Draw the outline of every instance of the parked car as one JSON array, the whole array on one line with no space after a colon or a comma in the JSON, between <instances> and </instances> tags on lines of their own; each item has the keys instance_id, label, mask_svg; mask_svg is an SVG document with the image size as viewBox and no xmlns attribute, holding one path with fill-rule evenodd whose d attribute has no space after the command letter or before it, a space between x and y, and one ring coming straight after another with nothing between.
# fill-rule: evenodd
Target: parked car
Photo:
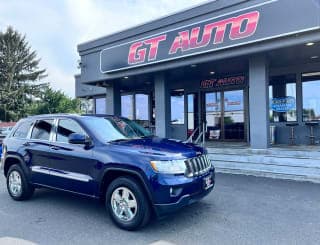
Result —
<instances>
[{"instance_id":1,"label":"parked car","mask_svg":"<svg viewBox=\"0 0 320 245\"><path fill-rule=\"evenodd\" d=\"M6 123L0 123L0 158L1 160L2 152L2 144L3 140L11 131L16 123L14 122L10 122Z\"/></svg>"},{"instance_id":2,"label":"parked car","mask_svg":"<svg viewBox=\"0 0 320 245\"><path fill-rule=\"evenodd\" d=\"M2 156L2 139L0 137L0 160Z\"/></svg>"},{"instance_id":3,"label":"parked car","mask_svg":"<svg viewBox=\"0 0 320 245\"><path fill-rule=\"evenodd\" d=\"M32 196L36 188L43 187L65 191L103 200L110 215L115 224L124 229L134 230L146 225L152 216L161 217L173 212L189 204L199 200L211 192L215 183L215 172L204 148L194 145L152 136L129 138L110 120L103 117L83 116L63 114L35 116L20 120L3 142L3 154L1 160L1 168L5 176L9 195L16 201L26 200ZM115 116L113 120L118 120Z\"/></svg>"},{"instance_id":4,"label":"parked car","mask_svg":"<svg viewBox=\"0 0 320 245\"><path fill-rule=\"evenodd\" d=\"M5 136L9 134L13 127L5 127L0 129L0 134L1 136Z\"/></svg>"},{"instance_id":5,"label":"parked car","mask_svg":"<svg viewBox=\"0 0 320 245\"><path fill-rule=\"evenodd\" d=\"M0 138L4 138L5 136L9 134L13 127L15 126L16 122L0 122Z\"/></svg>"},{"instance_id":6,"label":"parked car","mask_svg":"<svg viewBox=\"0 0 320 245\"><path fill-rule=\"evenodd\" d=\"M4 139L6 136L7 135L4 135L0 134L0 158L1 160L2 152L2 143Z\"/></svg>"}]
</instances>

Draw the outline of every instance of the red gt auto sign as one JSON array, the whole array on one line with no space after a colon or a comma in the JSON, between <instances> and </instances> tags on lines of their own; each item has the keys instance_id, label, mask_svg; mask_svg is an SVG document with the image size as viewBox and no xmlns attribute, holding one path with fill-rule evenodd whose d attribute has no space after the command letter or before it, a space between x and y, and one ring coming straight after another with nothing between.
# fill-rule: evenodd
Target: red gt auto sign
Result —
<instances>
[{"instance_id":1,"label":"red gt auto sign","mask_svg":"<svg viewBox=\"0 0 320 245\"><path fill-rule=\"evenodd\" d=\"M319 28L320 26L318 15L319 7L314 0L295 1L294 5L291 0L269 0L255 5L217 16L195 23L190 24L170 30L154 35L145 37L131 42L109 47L101 51L100 56L100 68L102 73L108 73L167 61L220 50L251 43L270 39ZM303 18L299 18L302 9L308 14L307 19ZM283 21L284 16L289 21Z\"/></svg>"},{"instance_id":2,"label":"red gt auto sign","mask_svg":"<svg viewBox=\"0 0 320 245\"><path fill-rule=\"evenodd\" d=\"M245 83L245 76L234 76L230 77L220 78L215 78L201 81L200 86L200 88L204 89L215 88L220 88L230 86L240 85L244 85Z\"/></svg>"},{"instance_id":3,"label":"red gt auto sign","mask_svg":"<svg viewBox=\"0 0 320 245\"><path fill-rule=\"evenodd\" d=\"M168 56L176 54L179 52L184 53L190 50L204 48L210 45L215 45L222 44L226 38L233 40L242 39L250 36L254 34L258 25L260 12L256 11L248 13L207 24L203 26L198 26L191 29L187 29L179 32L178 33L171 45L169 45ZM157 60L157 55L160 43L167 41L168 34L164 34L149 39L133 43L130 47L128 58L128 64L131 65ZM230 24L230 28L228 31L227 28Z\"/></svg>"}]
</instances>

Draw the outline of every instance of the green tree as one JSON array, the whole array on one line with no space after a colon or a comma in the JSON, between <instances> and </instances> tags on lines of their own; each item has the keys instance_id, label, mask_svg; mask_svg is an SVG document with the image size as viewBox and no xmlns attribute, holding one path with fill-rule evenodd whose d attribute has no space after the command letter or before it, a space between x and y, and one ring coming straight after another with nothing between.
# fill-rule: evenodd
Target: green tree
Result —
<instances>
[{"instance_id":1,"label":"green tree","mask_svg":"<svg viewBox=\"0 0 320 245\"><path fill-rule=\"evenodd\" d=\"M27 113L31 115L43 114L62 113L80 113L80 100L78 99L73 99L64 94L63 92L58 90L58 91L53 90L50 86L47 85L41 89L40 95L36 102L35 102L28 108Z\"/></svg>"},{"instance_id":2,"label":"green tree","mask_svg":"<svg viewBox=\"0 0 320 245\"><path fill-rule=\"evenodd\" d=\"M5 32L0 32L0 120L8 121L13 120L17 120L22 117L26 116L26 108L30 106L33 102L35 97L38 97L41 89L44 85L39 82L45 75L45 69L39 69L39 65L40 59L37 59L37 55L36 52L31 50L31 48L26 40L26 37L15 31L12 27L8 27Z\"/></svg>"}]
</instances>

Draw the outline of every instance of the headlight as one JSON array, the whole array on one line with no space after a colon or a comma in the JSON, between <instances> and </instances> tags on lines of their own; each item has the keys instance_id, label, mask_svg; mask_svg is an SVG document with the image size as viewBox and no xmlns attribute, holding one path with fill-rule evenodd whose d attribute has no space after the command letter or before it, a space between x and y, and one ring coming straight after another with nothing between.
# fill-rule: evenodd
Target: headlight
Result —
<instances>
[{"instance_id":1,"label":"headlight","mask_svg":"<svg viewBox=\"0 0 320 245\"><path fill-rule=\"evenodd\" d=\"M168 174L183 174L187 171L186 170L185 160L171 160L167 161L152 161L150 162L153 169L157 172Z\"/></svg>"}]
</instances>

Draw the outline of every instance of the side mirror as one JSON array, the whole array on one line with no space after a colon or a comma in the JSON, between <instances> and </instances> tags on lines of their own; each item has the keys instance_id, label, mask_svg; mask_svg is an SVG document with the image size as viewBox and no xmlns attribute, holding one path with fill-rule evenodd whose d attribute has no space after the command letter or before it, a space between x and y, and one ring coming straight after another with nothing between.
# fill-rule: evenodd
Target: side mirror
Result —
<instances>
[{"instance_id":1,"label":"side mirror","mask_svg":"<svg viewBox=\"0 0 320 245\"><path fill-rule=\"evenodd\" d=\"M88 140L88 137L82 134L77 133L74 133L70 134L68 138L68 142L71 144L86 145L86 146L90 145L91 142L89 138Z\"/></svg>"}]
</instances>

